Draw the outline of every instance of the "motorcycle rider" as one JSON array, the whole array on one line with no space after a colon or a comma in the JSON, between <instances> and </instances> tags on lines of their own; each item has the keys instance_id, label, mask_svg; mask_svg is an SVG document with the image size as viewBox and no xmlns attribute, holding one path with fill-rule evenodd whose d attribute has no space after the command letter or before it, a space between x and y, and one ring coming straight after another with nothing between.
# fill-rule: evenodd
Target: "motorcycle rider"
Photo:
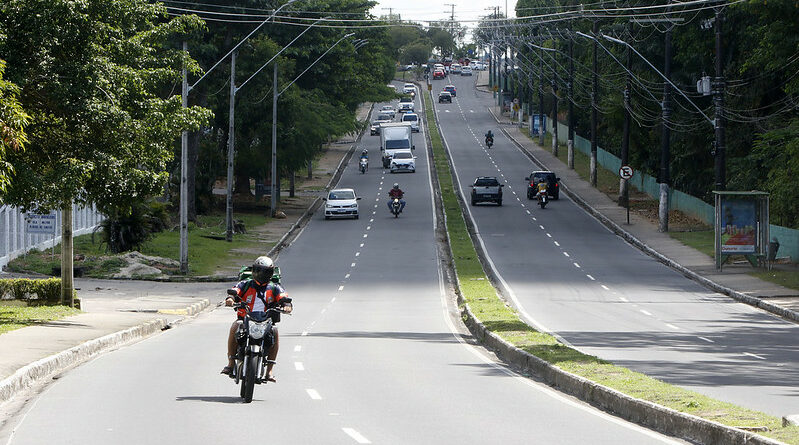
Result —
<instances>
[{"instance_id":1,"label":"motorcycle rider","mask_svg":"<svg viewBox=\"0 0 799 445\"><path fill-rule=\"evenodd\" d=\"M403 199L404 193L399 187L398 183L394 183L393 188L388 192L390 200L387 205L390 211L391 209L392 202L394 198L399 198L401 206L400 207L400 213L404 208L406 203Z\"/></svg>"},{"instance_id":2,"label":"motorcycle rider","mask_svg":"<svg viewBox=\"0 0 799 445\"><path fill-rule=\"evenodd\" d=\"M489 139L493 145L493 142L494 136L491 130L488 130L487 134L486 132L485 135L485 141L486 145L489 145Z\"/></svg>"},{"instance_id":3,"label":"motorcycle rider","mask_svg":"<svg viewBox=\"0 0 799 445\"><path fill-rule=\"evenodd\" d=\"M293 310L291 303L280 305L280 300L288 296L280 284L271 282L275 267L273 261L267 256L260 256L254 262L252 268L252 279L241 281L233 287L237 294L235 301L243 300L248 306L251 312L264 311L271 307L280 306L284 312L289 313ZM233 322L229 330L227 346L228 358L228 365L223 368L221 373L229 375L233 372L238 345L236 338L236 333L242 325L246 311L243 307L237 311L237 320ZM266 381L276 382L272 371L273 366L279 350L279 338L277 326L273 325L274 344L268 350ZM225 299L225 306L233 306L235 297L230 296ZM274 323L278 322L277 314L271 314Z\"/></svg>"},{"instance_id":4,"label":"motorcycle rider","mask_svg":"<svg viewBox=\"0 0 799 445\"><path fill-rule=\"evenodd\" d=\"M359 169L362 169L362 173L368 170L368 151L367 149L363 149L360 155L359 160Z\"/></svg>"},{"instance_id":5,"label":"motorcycle rider","mask_svg":"<svg viewBox=\"0 0 799 445\"><path fill-rule=\"evenodd\" d=\"M363 149L360 156L360 159L366 159L368 162L368 149Z\"/></svg>"},{"instance_id":6,"label":"motorcycle rider","mask_svg":"<svg viewBox=\"0 0 799 445\"><path fill-rule=\"evenodd\" d=\"M548 186L547 183L544 178L540 178L538 183L537 186L538 194L547 193Z\"/></svg>"}]
</instances>

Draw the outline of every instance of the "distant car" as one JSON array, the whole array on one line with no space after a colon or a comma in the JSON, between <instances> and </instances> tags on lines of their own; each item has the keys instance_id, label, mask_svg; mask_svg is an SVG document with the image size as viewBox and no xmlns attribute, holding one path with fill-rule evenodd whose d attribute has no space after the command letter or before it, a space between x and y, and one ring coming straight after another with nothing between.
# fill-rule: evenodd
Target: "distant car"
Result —
<instances>
[{"instance_id":1,"label":"distant car","mask_svg":"<svg viewBox=\"0 0 799 445\"><path fill-rule=\"evenodd\" d=\"M463 67L461 70L461 76L472 76L472 70L471 68L467 66L468 67Z\"/></svg>"},{"instance_id":2,"label":"distant car","mask_svg":"<svg viewBox=\"0 0 799 445\"><path fill-rule=\"evenodd\" d=\"M396 111L393 106L389 105L386 105L381 108L380 113L384 113L390 115L392 119L396 117Z\"/></svg>"},{"instance_id":3,"label":"distant car","mask_svg":"<svg viewBox=\"0 0 799 445\"><path fill-rule=\"evenodd\" d=\"M414 106L413 102L400 102L398 110L401 113L413 113L414 111Z\"/></svg>"},{"instance_id":4,"label":"distant car","mask_svg":"<svg viewBox=\"0 0 799 445\"><path fill-rule=\"evenodd\" d=\"M342 217L351 217L355 219L359 219L359 209L358 202L361 198L356 196L354 189L348 188L330 190L326 198L323 198L325 201L324 215L326 220L331 218Z\"/></svg>"},{"instance_id":5,"label":"distant car","mask_svg":"<svg viewBox=\"0 0 799 445\"><path fill-rule=\"evenodd\" d=\"M406 83L403 88L403 93L411 95L411 97L415 96L416 92L416 87L412 84Z\"/></svg>"},{"instance_id":6,"label":"distant car","mask_svg":"<svg viewBox=\"0 0 799 445\"><path fill-rule=\"evenodd\" d=\"M452 103L452 94L447 91L443 91L439 93L438 102L441 103L447 102L448 103Z\"/></svg>"},{"instance_id":7,"label":"distant car","mask_svg":"<svg viewBox=\"0 0 799 445\"><path fill-rule=\"evenodd\" d=\"M443 70L437 69L433 71L433 79L435 80L439 79L443 79L445 78L445 74Z\"/></svg>"},{"instance_id":8,"label":"distant car","mask_svg":"<svg viewBox=\"0 0 799 445\"><path fill-rule=\"evenodd\" d=\"M409 122L411 126L412 132L418 132L420 131L418 114L412 113L405 113L400 120L402 122Z\"/></svg>"},{"instance_id":9,"label":"distant car","mask_svg":"<svg viewBox=\"0 0 799 445\"><path fill-rule=\"evenodd\" d=\"M380 132L380 124L385 123L393 122L393 118L390 114L382 112L378 114L377 119L371 123L370 130L370 135L378 135Z\"/></svg>"},{"instance_id":10,"label":"distant car","mask_svg":"<svg viewBox=\"0 0 799 445\"><path fill-rule=\"evenodd\" d=\"M457 96L456 92L456 88L455 86L450 84L451 85L448 85L444 86L443 90L446 91L450 92L453 97L455 97Z\"/></svg>"},{"instance_id":11,"label":"distant car","mask_svg":"<svg viewBox=\"0 0 799 445\"><path fill-rule=\"evenodd\" d=\"M559 182L560 178L550 171L533 171L529 176L524 179L528 182L527 189L527 199L534 199L537 192L537 185L540 180L543 179L547 182L547 195L555 200L559 200Z\"/></svg>"},{"instance_id":12,"label":"distant car","mask_svg":"<svg viewBox=\"0 0 799 445\"><path fill-rule=\"evenodd\" d=\"M453 74L460 74L462 68L460 64L456 63L454 63L450 65L450 72Z\"/></svg>"},{"instance_id":13,"label":"distant car","mask_svg":"<svg viewBox=\"0 0 799 445\"><path fill-rule=\"evenodd\" d=\"M494 202L501 207L503 196L502 189L504 185L500 183L496 177L486 176L482 176L476 178L472 186L471 197L471 205L473 206L482 202Z\"/></svg>"},{"instance_id":14,"label":"distant car","mask_svg":"<svg viewBox=\"0 0 799 445\"><path fill-rule=\"evenodd\" d=\"M390 173L394 173L404 171L408 172L415 173L415 157L410 150L405 150L401 151L396 151L393 155L391 159L390 169Z\"/></svg>"}]
</instances>

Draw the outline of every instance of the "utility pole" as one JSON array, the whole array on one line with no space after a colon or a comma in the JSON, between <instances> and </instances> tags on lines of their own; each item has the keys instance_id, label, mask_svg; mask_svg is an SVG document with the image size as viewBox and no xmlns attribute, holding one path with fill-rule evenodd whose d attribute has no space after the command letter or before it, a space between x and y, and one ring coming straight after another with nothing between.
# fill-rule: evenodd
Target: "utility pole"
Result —
<instances>
[{"instance_id":1,"label":"utility pole","mask_svg":"<svg viewBox=\"0 0 799 445\"><path fill-rule=\"evenodd\" d=\"M552 153L556 158L558 155L558 100L557 91L558 89L556 67L556 53L552 52L552 59L553 63L552 70L552 77L553 107L553 117L552 122L553 126L552 147ZM554 42L552 46L555 46Z\"/></svg>"},{"instance_id":2,"label":"utility pole","mask_svg":"<svg viewBox=\"0 0 799 445\"><path fill-rule=\"evenodd\" d=\"M229 127L227 161L227 183L226 206L226 241L232 242L233 238L233 217L232 213L233 207L233 175L235 144L235 96L236 92L235 79L235 72L237 51L234 51L231 56L230 92L229 109Z\"/></svg>"},{"instance_id":3,"label":"utility pole","mask_svg":"<svg viewBox=\"0 0 799 445\"><path fill-rule=\"evenodd\" d=\"M623 134L621 152L621 165L629 165L629 143L631 120L630 102L632 81L631 70L632 51L630 47L626 47L626 82L624 92L624 107L625 111L623 127ZM628 180L620 178L618 205L629 208Z\"/></svg>"},{"instance_id":4,"label":"utility pole","mask_svg":"<svg viewBox=\"0 0 799 445\"><path fill-rule=\"evenodd\" d=\"M544 80L543 77L544 71L543 52L542 48L539 52L540 69L539 72L539 86L538 90L539 102L539 144L543 149L544 145L544 134L545 130L544 121L544 108L543 85Z\"/></svg>"},{"instance_id":5,"label":"utility pole","mask_svg":"<svg viewBox=\"0 0 799 445\"><path fill-rule=\"evenodd\" d=\"M714 149L715 161L715 190L722 191L726 189L726 149L724 119L724 102L725 82L723 70L722 51L722 29L723 11L720 7L715 10L714 32L715 30L715 77L713 85L715 112L714 126L715 128L715 145Z\"/></svg>"},{"instance_id":6,"label":"utility pole","mask_svg":"<svg viewBox=\"0 0 799 445\"><path fill-rule=\"evenodd\" d=\"M597 109L598 83L598 66L597 62L598 48L598 42L594 40L593 48L592 63L593 79L592 83L591 102L591 144L590 167L590 182L593 187L597 186ZM593 26L593 31L594 39L596 39L599 33L598 21L594 21Z\"/></svg>"},{"instance_id":7,"label":"utility pole","mask_svg":"<svg viewBox=\"0 0 799 445\"><path fill-rule=\"evenodd\" d=\"M569 42L569 79L567 84L568 104L568 124L567 161L569 169L574 169L574 120L573 97L574 67L573 42L574 38L571 34L571 23L570 21L569 26L570 37Z\"/></svg>"},{"instance_id":8,"label":"utility pole","mask_svg":"<svg viewBox=\"0 0 799 445\"><path fill-rule=\"evenodd\" d=\"M180 196L180 218L179 225L180 231L179 250L179 266L181 275L187 275L189 271L188 262L188 189L188 181L187 177L188 167L187 163L188 151L188 132L184 129L181 136L181 165ZM183 110L187 108L188 96L187 68L184 62L182 69L182 88L181 97ZM188 55L187 42L183 41L182 48L184 53Z\"/></svg>"},{"instance_id":9,"label":"utility pole","mask_svg":"<svg viewBox=\"0 0 799 445\"><path fill-rule=\"evenodd\" d=\"M271 157L270 206L270 216L274 217L276 212L278 193L277 189L280 186L277 180L277 143L276 139L277 115L278 83L278 61L275 60L273 72L273 87L272 132L272 150Z\"/></svg>"},{"instance_id":10,"label":"utility pole","mask_svg":"<svg viewBox=\"0 0 799 445\"><path fill-rule=\"evenodd\" d=\"M665 39L665 46L664 77L665 77L662 110L662 133L660 166L658 182L660 183L659 216L659 224L658 231L663 233L668 232L669 190L670 186L670 172L669 168L670 154L670 131L668 124L671 113L671 86L670 77L671 73L672 43L672 27L670 24L666 30Z\"/></svg>"},{"instance_id":11,"label":"utility pole","mask_svg":"<svg viewBox=\"0 0 799 445\"><path fill-rule=\"evenodd\" d=\"M383 10L387 10L389 11L388 20L389 22L393 21L393 9L395 8L389 7L385 8L380 8Z\"/></svg>"}]
</instances>

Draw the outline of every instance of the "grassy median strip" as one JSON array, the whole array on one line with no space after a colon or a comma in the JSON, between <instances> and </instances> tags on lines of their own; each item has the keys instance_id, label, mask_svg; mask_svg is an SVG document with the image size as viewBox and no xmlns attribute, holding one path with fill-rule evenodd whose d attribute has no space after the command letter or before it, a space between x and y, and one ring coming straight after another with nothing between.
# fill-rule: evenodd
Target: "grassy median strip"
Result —
<instances>
[{"instance_id":1,"label":"grassy median strip","mask_svg":"<svg viewBox=\"0 0 799 445\"><path fill-rule=\"evenodd\" d=\"M435 122L436 117L430 99L426 94L422 94L428 120L433 152L441 191L449 238L462 298L469 306L473 314L490 330L514 345L562 369L640 399L647 400L683 412L735 427L759 428L764 427L768 429L759 434L793 444L799 444L799 427L782 427L780 418L717 400L655 379L583 353L559 343L553 336L536 331L520 319L517 312L498 297L497 293L485 274L469 235L460 206L457 200L453 181L442 139Z\"/></svg>"}]
</instances>

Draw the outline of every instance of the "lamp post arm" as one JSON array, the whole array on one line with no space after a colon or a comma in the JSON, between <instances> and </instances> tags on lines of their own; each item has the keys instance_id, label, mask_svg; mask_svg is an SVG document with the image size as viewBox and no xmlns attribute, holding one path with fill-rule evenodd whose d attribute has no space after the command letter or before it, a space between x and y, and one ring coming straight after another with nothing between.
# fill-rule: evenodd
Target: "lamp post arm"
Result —
<instances>
[{"instance_id":1,"label":"lamp post arm","mask_svg":"<svg viewBox=\"0 0 799 445\"><path fill-rule=\"evenodd\" d=\"M221 58L193 84L188 86L188 89L191 90L198 84L220 64L225 60L245 42L271 19L273 19L278 12L285 7L299 0L290 0L278 8L262 22L243 39L236 44L226 55Z\"/></svg>"},{"instance_id":2,"label":"lamp post arm","mask_svg":"<svg viewBox=\"0 0 799 445\"><path fill-rule=\"evenodd\" d=\"M281 95L303 75L318 62L330 51L336 46L343 40L355 34L356 33L349 33L342 37L329 48L302 72L296 77L277 94L277 97Z\"/></svg>"},{"instance_id":3,"label":"lamp post arm","mask_svg":"<svg viewBox=\"0 0 799 445\"><path fill-rule=\"evenodd\" d=\"M242 88L254 77L259 73L270 63L276 58L285 50L288 48L297 40L309 30L318 23L322 21L330 18L329 15L328 17L324 17L314 22L307 27L288 44L282 48L271 58L266 62L247 79L236 89L238 90Z\"/></svg>"}]
</instances>

